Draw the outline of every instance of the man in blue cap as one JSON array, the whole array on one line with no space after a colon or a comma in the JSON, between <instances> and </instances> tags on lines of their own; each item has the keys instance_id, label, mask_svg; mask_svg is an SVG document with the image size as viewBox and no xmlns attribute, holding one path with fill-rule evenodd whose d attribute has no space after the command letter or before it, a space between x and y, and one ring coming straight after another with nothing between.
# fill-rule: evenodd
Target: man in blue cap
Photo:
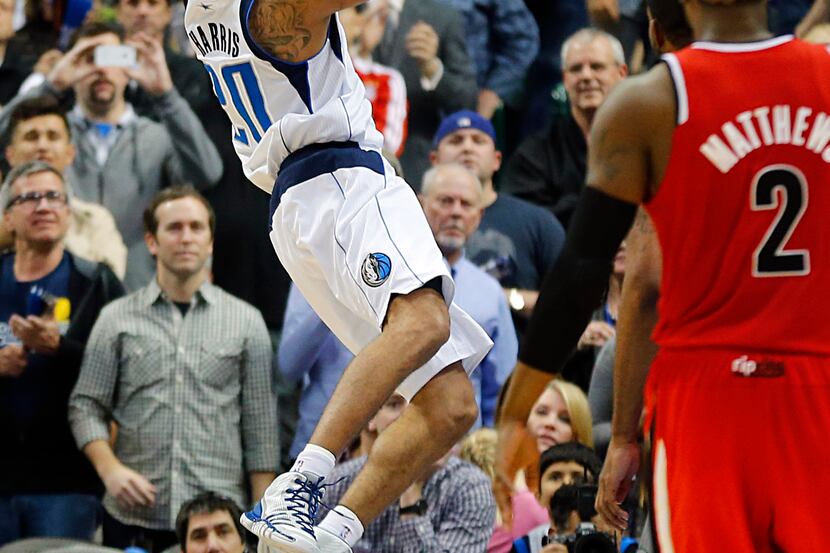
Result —
<instances>
[{"instance_id":1,"label":"man in blue cap","mask_svg":"<svg viewBox=\"0 0 830 553\"><path fill-rule=\"evenodd\" d=\"M433 165L452 162L463 165L478 176L483 188L482 203L483 212L478 230L470 236L465 247L466 257L498 279L504 290L512 310L517 330L521 331L534 306L541 281L558 256L564 242L564 230L558 220L548 211L511 195L497 192L492 179L501 166L502 154L496 149L494 128L491 122L474 111L462 110L449 115L441 122L434 138L434 148L430 155Z\"/></svg>"}]
</instances>

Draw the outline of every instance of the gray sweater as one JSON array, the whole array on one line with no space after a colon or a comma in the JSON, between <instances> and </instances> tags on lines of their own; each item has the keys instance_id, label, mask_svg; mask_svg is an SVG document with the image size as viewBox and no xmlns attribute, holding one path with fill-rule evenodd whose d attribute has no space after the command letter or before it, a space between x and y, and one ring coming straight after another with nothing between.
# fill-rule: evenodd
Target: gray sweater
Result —
<instances>
[{"instance_id":1,"label":"gray sweater","mask_svg":"<svg viewBox=\"0 0 830 553\"><path fill-rule=\"evenodd\" d=\"M174 89L156 99L154 107L160 123L138 115L122 126L103 166L96 161L95 148L86 135L90 124L76 109L68 114L74 143L78 152L67 176L73 184L73 191L80 199L101 204L111 211L128 250L127 267L124 283L127 290L134 290L146 284L154 276L155 264L143 241L142 213L145 207L156 193L163 188L175 184L191 184L200 191L214 186L222 176L223 167L219 154L187 102ZM23 95L19 95L0 112L0 129L5 132L10 116L16 105L25 99L43 95L58 95L47 82Z\"/></svg>"}]
</instances>

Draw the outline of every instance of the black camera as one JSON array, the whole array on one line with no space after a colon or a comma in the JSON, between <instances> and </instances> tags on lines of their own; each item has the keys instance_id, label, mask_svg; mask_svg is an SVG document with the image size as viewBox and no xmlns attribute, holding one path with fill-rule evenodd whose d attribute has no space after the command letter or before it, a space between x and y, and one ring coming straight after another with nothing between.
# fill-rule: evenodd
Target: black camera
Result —
<instances>
[{"instance_id":1,"label":"black camera","mask_svg":"<svg viewBox=\"0 0 830 553\"><path fill-rule=\"evenodd\" d=\"M542 541L542 546L554 543L565 544L569 553L617 553L618 550L614 540L606 534L597 530L593 523L587 522L581 523L573 534L563 535L558 535L551 537L543 536Z\"/></svg>"},{"instance_id":2,"label":"black camera","mask_svg":"<svg viewBox=\"0 0 830 553\"><path fill-rule=\"evenodd\" d=\"M566 527L571 514L576 511L579 517L580 522L575 532L571 534L557 535L552 537L544 536L542 540L542 546L554 543L566 545L569 553L617 553L618 549L614 538L597 530L591 520L597 513L594 506L597 492L597 486L591 484L563 485L553 496L550 501L550 509L553 520L558 528Z\"/></svg>"}]
</instances>

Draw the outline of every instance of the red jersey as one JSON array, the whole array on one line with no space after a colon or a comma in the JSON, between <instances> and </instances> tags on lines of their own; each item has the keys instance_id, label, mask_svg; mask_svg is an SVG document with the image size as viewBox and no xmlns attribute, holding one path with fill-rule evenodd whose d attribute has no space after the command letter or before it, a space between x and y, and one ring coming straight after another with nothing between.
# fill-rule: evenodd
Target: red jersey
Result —
<instances>
[{"instance_id":1,"label":"red jersey","mask_svg":"<svg viewBox=\"0 0 830 553\"><path fill-rule=\"evenodd\" d=\"M366 95L372 105L372 114L376 127L384 135L384 149L400 157L403 152L407 134L408 101L405 82L401 73L393 68L354 56L353 64L357 73L366 88Z\"/></svg>"},{"instance_id":2,"label":"red jersey","mask_svg":"<svg viewBox=\"0 0 830 553\"><path fill-rule=\"evenodd\" d=\"M726 347L757 351L830 354L830 224L825 217L830 217L830 53L825 47L808 44L786 36L760 42L740 44L698 42L675 55L664 56L676 88L678 118L665 177L653 199L646 206L656 226L663 253L660 318L653 338L663 347Z\"/></svg>"}]
</instances>

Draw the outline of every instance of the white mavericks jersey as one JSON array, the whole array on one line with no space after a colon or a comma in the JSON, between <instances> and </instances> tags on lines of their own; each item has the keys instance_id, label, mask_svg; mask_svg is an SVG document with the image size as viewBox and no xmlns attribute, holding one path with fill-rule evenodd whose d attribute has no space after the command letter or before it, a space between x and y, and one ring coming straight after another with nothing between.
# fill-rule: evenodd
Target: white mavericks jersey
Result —
<instances>
[{"instance_id":1,"label":"white mavericks jersey","mask_svg":"<svg viewBox=\"0 0 830 553\"><path fill-rule=\"evenodd\" d=\"M336 15L332 15L325 44L315 56L303 62L293 63L274 58L254 42L249 32L247 23L253 0L189 0L185 14L185 28L199 59L203 62L212 80L215 95L231 120L233 143L247 177L256 185L267 192L271 192L282 161L291 153L307 145L318 143L353 141L366 150L382 151L383 138L373 123L370 102L366 99L363 85L355 71L347 51L345 37Z\"/></svg>"}]
</instances>

